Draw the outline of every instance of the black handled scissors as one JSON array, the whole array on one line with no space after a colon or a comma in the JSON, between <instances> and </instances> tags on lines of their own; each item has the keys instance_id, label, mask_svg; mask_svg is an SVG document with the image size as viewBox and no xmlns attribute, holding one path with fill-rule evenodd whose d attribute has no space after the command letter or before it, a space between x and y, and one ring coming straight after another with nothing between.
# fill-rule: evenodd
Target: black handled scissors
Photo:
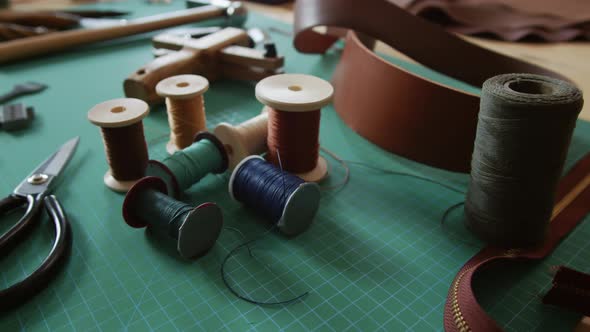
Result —
<instances>
[{"instance_id":1,"label":"black handled scissors","mask_svg":"<svg viewBox=\"0 0 590 332\"><path fill-rule=\"evenodd\" d=\"M71 158L79 142L79 138L77 137L68 141L39 166L17 186L13 193L0 201L0 215L5 214L19 207L26 207L26 211L20 220L10 229L0 237L0 255L4 255L25 236L38 221L43 205L55 227L55 240L48 255L37 269L27 277L7 288L0 291L0 310L4 311L13 308L30 298L45 287L57 273L64 260L70 252L71 244L71 230L66 216L59 202L55 196L48 194L55 183L57 178Z\"/></svg>"}]
</instances>

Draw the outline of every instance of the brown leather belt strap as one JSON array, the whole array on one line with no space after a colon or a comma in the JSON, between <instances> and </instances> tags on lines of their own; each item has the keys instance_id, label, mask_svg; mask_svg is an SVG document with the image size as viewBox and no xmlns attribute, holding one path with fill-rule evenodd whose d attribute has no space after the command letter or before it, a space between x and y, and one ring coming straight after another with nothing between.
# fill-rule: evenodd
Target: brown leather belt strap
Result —
<instances>
[{"instance_id":1,"label":"brown leather belt strap","mask_svg":"<svg viewBox=\"0 0 590 332\"><path fill-rule=\"evenodd\" d=\"M362 44L355 33L349 33L342 57L333 78L335 109L352 129L376 144L392 152L426 164L455 171L468 171L474 141L479 99L476 95L419 76L380 58ZM504 73L531 73L551 76L563 79L561 75L537 66L481 48L445 31L439 27L413 15L385 0L297 0L296 6L294 45L299 51L309 53L322 53L336 41L335 37L317 33L311 29L316 26L326 26L352 29L382 41L427 67L477 87L490 77Z\"/></svg>"},{"instance_id":2,"label":"brown leather belt strap","mask_svg":"<svg viewBox=\"0 0 590 332\"><path fill-rule=\"evenodd\" d=\"M551 222L547 239L542 246L532 249L503 249L491 247L486 247L468 261L459 271L451 285L445 305L444 320L444 327L447 332L478 331L490 332L502 330L485 312L478 303L473 292L472 285L473 279L482 268L493 262L521 260L538 260L547 256L559 243L586 215L590 210L590 154L588 154L577 163L560 182L558 189Z\"/></svg>"},{"instance_id":3,"label":"brown leather belt strap","mask_svg":"<svg viewBox=\"0 0 590 332\"><path fill-rule=\"evenodd\" d=\"M396 5L385 0L363 0L361 4L358 0L298 0L296 4L295 33L295 47L302 52L322 52L321 48L314 44L315 40L308 39L310 34L319 39L318 34L309 28L322 25L348 28L368 35L382 41L425 66L455 78L476 86L481 86L486 79L499 74L525 72L558 77L561 76L549 70L479 47L443 30L439 27L407 12ZM334 38L329 36L328 41Z\"/></svg>"},{"instance_id":4,"label":"brown leather belt strap","mask_svg":"<svg viewBox=\"0 0 590 332\"><path fill-rule=\"evenodd\" d=\"M590 315L590 275L564 266L560 266L556 268L556 273L552 282L552 287L545 295L542 300L543 304L555 305L573 311L580 313L587 316Z\"/></svg>"}]
</instances>

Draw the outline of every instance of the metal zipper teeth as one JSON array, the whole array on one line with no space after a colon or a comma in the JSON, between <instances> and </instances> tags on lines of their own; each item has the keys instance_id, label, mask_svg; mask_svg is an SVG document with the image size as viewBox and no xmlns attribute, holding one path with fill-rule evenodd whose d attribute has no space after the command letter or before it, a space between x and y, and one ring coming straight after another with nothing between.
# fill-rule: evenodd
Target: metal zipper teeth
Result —
<instances>
[{"instance_id":1,"label":"metal zipper teeth","mask_svg":"<svg viewBox=\"0 0 590 332\"><path fill-rule=\"evenodd\" d=\"M458 297L459 286L465 274L466 274L475 268L472 267L465 270L459 274L453 285L452 294L452 304L451 308L454 322L456 326L460 332L468 332L472 331L463 314L460 308ZM510 249L505 251L503 255L508 258L514 258L520 253L520 249Z\"/></svg>"},{"instance_id":2,"label":"metal zipper teeth","mask_svg":"<svg viewBox=\"0 0 590 332\"><path fill-rule=\"evenodd\" d=\"M461 281L465 274L473 268L469 268L460 273L455 281L453 285L452 294L452 306L451 306L454 323L460 332L470 332L471 330L461 311L459 304L458 297L458 293L459 285Z\"/></svg>"}]
</instances>

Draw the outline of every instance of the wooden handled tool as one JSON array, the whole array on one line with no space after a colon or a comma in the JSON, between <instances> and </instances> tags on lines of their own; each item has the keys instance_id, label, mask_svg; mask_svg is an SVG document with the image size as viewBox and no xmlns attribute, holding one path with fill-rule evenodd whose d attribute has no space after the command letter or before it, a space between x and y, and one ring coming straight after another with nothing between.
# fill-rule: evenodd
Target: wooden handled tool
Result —
<instances>
[{"instance_id":1,"label":"wooden handled tool","mask_svg":"<svg viewBox=\"0 0 590 332\"><path fill-rule=\"evenodd\" d=\"M67 49L75 46L118 38L184 24L192 23L216 17L245 15L245 8L238 2L232 2L218 5L210 5L151 16L139 19L124 21L119 25L101 28L66 31L0 43L0 64L16 60Z\"/></svg>"},{"instance_id":2,"label":"wooden handled tool","mask_svg":"<svg viewBox=\"0 0 590 332\"><path fill-rule=\"evenodd\" d=\"M17 39L35 36L46 34L55 31L44 27L33 27L25 26L17 24L5 23L0 23L0 41Z\"/></svg>"},{"instance_id":3,"label":"wooden handled tool","mask_svg":"<svg viewBox=\"0 0 590 332\"><path fill-rule=\"evenodd\" d=\"M55 29L69 29L77 26L81 17L67 13L55 12L37 12L8 10L6 11L0 11L0 22L5 23L9 23L35 27L40 26Z\"/></svg>"},{"instance_id":4,"label":"wooden handled tool","mask_svg":"<svg viewBox=\"0 0 590 332\"><path fill-rule=\"evenodd\" d=\"M151 104L162 102L163 98L156 93L155 88L158 82L168 77L185 74L196 74L204 76L210 81L223 77L242 80L257 80L280 73L284 62L284 57L276 55L276 52L271 53L248 47L250 40L247 32L242 29L229 27L199 38L186 38L184 34L164 33L153 38L153 43L156 48L166 50L157 52L160 56L131 74L123 83L126 97L141 99Z\"/></svg>"}]
</instances>

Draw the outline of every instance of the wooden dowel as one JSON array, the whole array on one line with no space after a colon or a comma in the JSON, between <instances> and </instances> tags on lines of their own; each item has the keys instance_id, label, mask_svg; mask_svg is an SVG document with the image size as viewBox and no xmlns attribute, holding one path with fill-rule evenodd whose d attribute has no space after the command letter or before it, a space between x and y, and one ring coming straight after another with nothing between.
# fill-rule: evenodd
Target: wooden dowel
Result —
<instances>
[{"instance_id":1,"label":"wooden dowel","mask_svg":"<svg viewBox=\"0 0 590 332\"><path fill-rule=\"evenodd\" d=\"M222 17L225 13L225 8L210 5L200 7L151 16L135 20L125 21L120 25L110 27L91 29L85 29L51 33L51 34L21 39L0 43L0 63L4 63L16 60L63 50L74 46L113 39L184 24L192 23L215 17Z\"/></svg>"}]
</instances>

